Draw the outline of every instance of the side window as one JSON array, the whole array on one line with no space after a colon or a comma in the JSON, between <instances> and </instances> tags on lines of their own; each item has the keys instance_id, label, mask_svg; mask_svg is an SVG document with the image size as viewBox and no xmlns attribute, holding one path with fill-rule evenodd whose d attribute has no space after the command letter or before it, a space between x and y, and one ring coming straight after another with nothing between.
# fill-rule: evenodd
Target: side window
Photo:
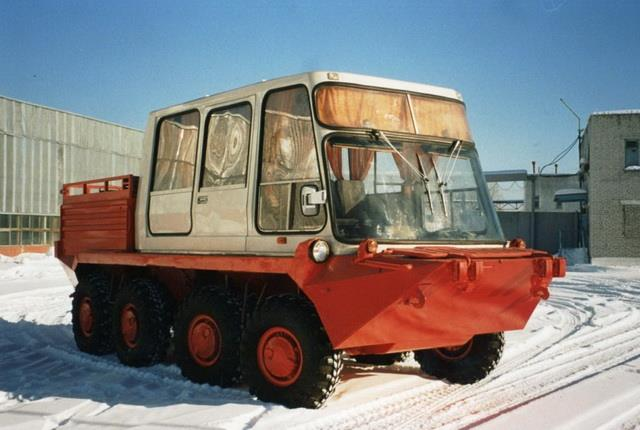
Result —
<instances>
[{"instance_id":1,"label":"side window","mask_svg":"<svg viewBox=\"0 0 640 430\"><path fill-rule=\"evenodd\" d=\"M190 188L193 183L199 126L199 111L192 111L163 118L159 124L156 137L157 145L152 191L176 190Z\"/></svg>"},{"instance_id":2,"label":"side window","mask_svg":"<svg viewBox=\"0 0 640 430\"><path fill-rule=\"evenodd\" d=\"M320 178L313 131L308 93L304 86L269 92L263 105L262 154L262 160L258 202L258 228L263 231L316 231L324 225L326 216L323 208L317 216L303 216L301 209L300 193L303 186L310 185L320 188Z\"/></svg>"},{"instance_id":3,"label":"side window","mask_svg":"<svg viewBox=\"0 0 640 430\"><path fill-rule=\"evenodd\" d=\"M226 185L245 184L246 180L248 148L249 148L251 119L252 110L249 102L234 106L215 110L210 113L207 120L207 132L204 153L204 161L200 187L209 187Z\"/></svg>"},{"instance_id":4,"label":"side window","mask_svg":"<svg viewBox=\"0 0 640 430\"><path fill-rule=\"evenodd\" d=\"M625 141L625 168L633 166L640 166L640 160L639 141Z\"/></svg>"}]
</instances>

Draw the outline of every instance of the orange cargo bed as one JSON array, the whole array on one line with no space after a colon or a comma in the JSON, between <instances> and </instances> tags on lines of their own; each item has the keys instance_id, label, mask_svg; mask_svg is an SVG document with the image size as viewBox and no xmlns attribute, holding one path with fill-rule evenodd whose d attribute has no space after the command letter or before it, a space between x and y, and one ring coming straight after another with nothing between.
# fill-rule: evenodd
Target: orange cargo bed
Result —
<instances>
[{"instance_id":1,"label":"orange cargo bed","mask_svg":"<svg viewBox=\"0 0 640 430\"><path fill-rule=\"evenodd\" d=\"M56 255L60 257L76 255L81 252L102 250L113 251L133 251L135 245L134 224L137 185L138 177L131 175L126 175L66 184L62 188L63 200L61 211L60 239L56 245Z\"/></svg>"}]
</instances>

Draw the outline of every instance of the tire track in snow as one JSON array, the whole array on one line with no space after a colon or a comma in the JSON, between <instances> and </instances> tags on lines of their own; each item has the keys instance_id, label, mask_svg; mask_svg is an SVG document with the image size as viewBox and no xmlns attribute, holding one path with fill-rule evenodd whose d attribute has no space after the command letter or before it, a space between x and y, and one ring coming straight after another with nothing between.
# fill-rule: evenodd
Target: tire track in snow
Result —
<instances>
[{"instance_id":1,"label":"tire track in snow","mask_svg":"<svg viewBox=\"0 0 640 430\"><path fill-rule=\"evenodd\" d=\"M468 387L469 397L461 397L459 392L451 395L435 405L431 405L418 412L415 417L404 422L409 427L416 426L416 421L427 422L429 426L440 427L460 427L469 421L468 415L490 415L562 387L621 363L635 356L640 348L640 340L637 335L640 324L640 311L634 307L625 311L607 315L602 318L614 322L600 327L594 326L596 313L591 305L582 305L581 300L573 300L566 298L559 292L560 299L552 301L547 305L570 313L568 317L577 323L570 331L556 342L547 345L541 352L534 354L525 367L506 372L498 366L495 377ZM461 406L468 412L461 417L453 411L453 404L457 408ZM424 421L427 416L431 421ZM482 388L473 390L478 386Z\"/></svg>"},{"instance_id":2,"label":"tire track in snow","mask_svg":"<svg viewBox=\"0 0 640 430\"><path fill-rule=\"evenodd\" d=\"M345 401L338 399L320 411L289 410L253 400L246 390L219 388L194 384L184 380L176 367L163 365L139 369L123 366L113 356L97 357L81 353L76 349L70 326L68 288L55 288L1 296L0 305L0 329L0 366L3 370L0 391L9 391L13 399L0 402L0 413L19 405L23 396L26 400L47 397L78 397L91 400L88 411L72 412L69 419L61 422L62 427L83 423L99 425L103 413L112 418L122 413L111 408L134 405L166 408L166 412L174 420L179 414L174 406L184 403L197 408L185 410L184 422L219 423L233 427L273 427L279 424L284 428L299 424L306 428L458 428L477 424L616 366L640 352L640 299L640 281L618 277L614 270L601 273L570 273L568 279L553 282L551 299L539 306L525 331L509 333L502 362L488 378L470 386L450 385L441 381L414 377L404 364L405 378L372 377L373 384L360 392L344 393ZM216 421L217 408L207 408L229 403L242 403L244 416L230 417L228 421ZM638 423L637 415L629 414L611 423ZM376 400L371 393L381 393Z\"/></svg>"},{"instance_id":3,"label":"tire track in snow","mask_svg":"<svg viewBox=\"0 0 640 430\"><path fill-rule=\"evenodd\" d=\"M100 357L82 353L76 349L70 324L44 325L29 321L46 311L57 316L56 307L62 306L70 308L70 299L52 300L61 296L57 288L46 291L40 290L19 295L3 296L0 313L11 310L21 318L13 322L0 318L0 366L3 370L0 386L0 390L8 392L10 397L17 399L35 399L53 396L58 397L90 397L99 402L112 403L127 402L133 404L174 404L179 401L197 404L213 405L231 402L259 404L245 391L191 383L183 377L177 367L162 364L146 368L135 368L121 365L113 355ZM37 295L39 300L29 300ZM31 303L27 308L23 303Z\"/></svg>"},{"instance_id":4,"label":"tire track in snow","mask_svg":"<svg viewBox=\"0 0 640 430\"><path fill-rule=\"evenodd\" d=\"M532 366L526 370L529 374L521 377L509 384L503 384L499 387L478 391L467 397L462 398L455 395L443 400L441 405L428 407L420 411L416 419L434 416L438 418L431 420L429 424L438 427L452 426L458 428L466 424L467 416L460 417L450 406L455 403L456 407L462 406L470 415L491 415L501 410L507 409L565 386L571 385L577 381L599 373L606 369L638 356L638 342L634 333L616 335L594 346L607 350L594 354L588 350L582 354L567 354L567 358L556 364L553 360L547 370L540 370L538 366Z\"/></svg>"},{"instance_id":5,"label":"tire track in snow","mask_svg":"<svg viewBox=\"0 0 640 430\"><path fill-rule=\"evenodd\" d=\"M488 378L470 386L443 385L439 382L433 382L434 389L416 389L402 396L394 396L393 404L386 400L363 405L354 410L346 411L338 416L317 421L315 427L322 428L337 426L344 428L459 428L482 420L604 371L636 356L640 348L640 339L637 334L640 329L640 314L637 297L631 304L628 300L634 287L627 282L614 280L606 289L607 294L600 296L601 288L586 290L564 289L562 285L554 285L555 297L537 309L540 334L529 335L527 349L515 344L515 352L506 351L503 361ZM596 301L585 299L585 294L609 300L604 307ZM541 331L551 326L554 330L546 335ZM537 338L543 344L533 344L531 340ZM623 300L616 300L616 290Z\"/></svg>"}]
</instances>

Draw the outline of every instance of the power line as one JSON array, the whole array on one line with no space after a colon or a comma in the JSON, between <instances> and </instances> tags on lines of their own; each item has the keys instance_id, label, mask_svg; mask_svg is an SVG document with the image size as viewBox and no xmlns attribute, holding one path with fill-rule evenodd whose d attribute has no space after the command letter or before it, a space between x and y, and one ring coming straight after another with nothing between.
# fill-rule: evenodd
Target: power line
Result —
<instances>
[{"instance_id":1,"label":"power line","mask_svg":"<svg viewBox=\"0 0 640 430\"><path fill-rule=\"evenodd\" d=\"M540 175L545 168L558 162L568 154L571 150L580 140L582 132L581 125L581 121L580 117L568 104L563 98L560 98L560 102L575 116L578 122L578 129L577 138L566 148L562 150L559 154L555 156L553 160L543 166L537 171Z\"/></svg>"},{"instance_id":2,"label":"power line","mask_svg":"<svg viewBox=\"0 0 640 430\"><path fill-rule=\"evenodd\" d=\"M539 169L538 173L541 174L542 172L545 168L558 162L568 154L571 150L579 141L579 137L577 137L569 146L564 149L558 154L556 155L552 161L546 164Z\"/></svg>"}]
</instances>

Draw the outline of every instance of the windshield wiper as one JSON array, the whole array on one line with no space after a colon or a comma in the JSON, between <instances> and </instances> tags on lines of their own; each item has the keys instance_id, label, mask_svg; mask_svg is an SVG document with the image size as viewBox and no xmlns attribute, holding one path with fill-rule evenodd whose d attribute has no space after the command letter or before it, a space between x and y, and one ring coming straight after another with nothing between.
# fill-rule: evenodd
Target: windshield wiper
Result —
<instances>
[{"instance_id":1,"label":"windshield wiper","mask_svg":"<svg viewBox=\"0 0 640 430\"><path fill-rule=\"evenodd\" d=\"M444 177L441 176L432 155L431 159L436 175L438 186L442 201L445 218L448 218L448 211L444 191L451 177L455 167L456 162L459 157L460 152L462 148L462 140L456 140L451 147L449 158L445 167L444 173Z\"/></svg>"},{"instance_id":2,"label":"windshield wiper","mask_svg":"<svg viewBox=\"0 0 640 430\"><path fill-rule=\"evenodd\" d=\"M450 155L449 159L445 168L445 173L444 186L446 186L453 172L455 165L460 153L462 146L462 140L456 140L451 147ZM453 162L450 161L453 159ZM451 167L449 167L451 163Z\"/></svg>"},{"instance_id":3,"label":"windshield wiper","mask_svg":"<svg viewBox=\"0 0 640 430\"><path fill-rule=\"evenodd\" d=\"M446 200L444 192L444 188L447 184L443 181L432 154L431 155L431 161L436 175L436 179L438 183L438 189L440 194L445 218L448 218L448 214Z\"/></svg>"},{"instance_id":4,"label":"windshield wiper","mask_svg":"<svg viewBox=\"0 0 640 430\"><path fill-rule=\"evenodd\" d=\"M426 169L425 169L421 158L420 155L416 151L416 155L423 179L423 183L425 187L425 191L428 197L430 209L432 216L434 212L432 196L431 197L431 192L428 186L428 180L426 174Z\"/></svg>"},{"instance_id":5,"label":"windshield wiper","mask_svg":"<svg viewBox=\"0 0 640 430\"><path fill-rule=\"evenodd\" d=\"M371 133L375 140L381 140L388 145L410 168L413 173L421 180L425 189L425 194L429 194L430 205L433 212L433 207L431 203L431 199L430 192L428 185L429 180L424 173L425 171L418 156L418 158L422 171L422 172L415 167L389 140L383 131L375 129L371 129Z\"/></svg>"}]
</instances>

